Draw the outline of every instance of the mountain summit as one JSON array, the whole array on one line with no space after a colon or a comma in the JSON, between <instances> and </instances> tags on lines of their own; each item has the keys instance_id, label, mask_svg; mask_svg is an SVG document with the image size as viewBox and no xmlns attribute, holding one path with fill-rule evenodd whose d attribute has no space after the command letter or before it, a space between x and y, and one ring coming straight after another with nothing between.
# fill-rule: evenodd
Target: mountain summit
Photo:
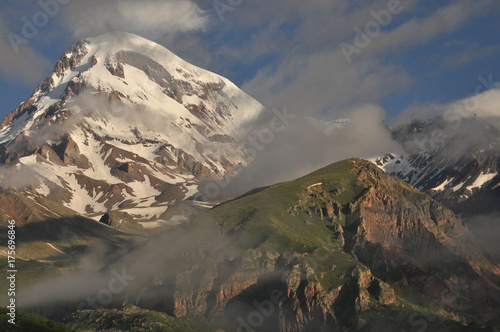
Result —
<instances>
[{"instance_id":1,"label":"mountain summit","mask_svg":"<svg viewBox=\"0 0 500 332\"><path fill-rule=\"evenodd\" d=\"M84 214L101 213L121 208L142 218L160 218L171 203L184 199L197 192L199 180L205 178L219 178L237 165L244 164L248 156L238 143L245 133L244 128L264 110L263 106L236 87L232 82L220 76L187 63L162 46L133 34L113 31L94 38L83 39L63 54L49 77L39 84L30 98L23 102L0 123L0 162L4 164L2 183L6 186L32 190Z\"/></svg>"}]
</instances>

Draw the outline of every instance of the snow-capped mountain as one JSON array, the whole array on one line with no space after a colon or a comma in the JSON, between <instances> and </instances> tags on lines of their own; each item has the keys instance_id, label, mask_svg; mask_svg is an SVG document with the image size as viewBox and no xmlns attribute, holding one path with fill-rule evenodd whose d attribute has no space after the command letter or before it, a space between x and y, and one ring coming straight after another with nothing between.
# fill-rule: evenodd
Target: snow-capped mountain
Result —
<instances>
[{"instance_id":1,"label":"snow-capped mountain","mask_svg":"<svg viewBox=\"0 0 500 332\"><path fill-rule=\"evenodd\" d=\"M496 203L500 197L500 127L491 119L483 119L475 118L463 119L459 128L454 128L441 118L432 121L424 122L415 121L411 124L398 127L392 130L393 136L401 145L403 149L371 160L390 174L411 184L442 202L456 212L471 215L482 213L487 213L500 210Z\"/></svg>"},{"instance_id":2,"label":"snow-capped mountain","mask_svg":"<svg viewBox=\"0 0 500 332\"><path fill-rule=\"evenodd\" d=\"M32 96L17 107L0 123L0 160L3 166L1 183L3 187L27 188L84 214L94 214L120 209L143 218L160 218L172 203L186 198L195 193L200 179L221 177L237 165L245 164L247 157L240 143L245 135L245 128L263 112L263 106L243 92L227 79L189 64L158 44L129 33L113 32L93 38L83 39L63 54L55 66L54 72L36 88Z\"/></svg>"}]
</instances>

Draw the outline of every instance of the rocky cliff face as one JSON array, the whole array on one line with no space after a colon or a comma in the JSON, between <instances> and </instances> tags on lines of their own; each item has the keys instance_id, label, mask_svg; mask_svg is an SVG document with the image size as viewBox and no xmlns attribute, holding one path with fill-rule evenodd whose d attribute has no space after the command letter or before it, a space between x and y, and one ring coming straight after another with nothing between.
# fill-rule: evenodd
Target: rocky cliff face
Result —
<instances>
[{"instance_id":1,"label":"rocky cliff face","mask_svg":"<svg viewBox=\"0 0 500 332\"><path fill-rule=\"evenodd\" d=\"M82 40L66 52L57 63L52 74L36 88L32 96L7 116L0 125L0 162L4 165L2 185L30 190L59 202L83 214L101 214L112 210L127 209L130 214L145 219L153 218L160 219L170 205L194 194L201 179L219 178L236 166L246 163L247 157L240 143L248 124L261 114L263 107L226 79L187 63L161 46L137 36L125 33L109 33L101 36ZM20 169L23 177L15 177Z\"/></svg>"},{"instance_id":2,"label":"rocky cliff face","mask_svg":"<svg viewBox=\"0 0 500 332\"><path fill-rule=\"evenodd\" d=\"M494 318L497 312L489 309L498 306L500 287L488 283L488 273L499 273L498 266L485 262L475 251L474 239L462 222L450 211L431 199L422 195L411 188L407 188L398 194L398 190L389 190L394 184L383 177L373 176L372 170L367 172L370 178L381 178L367 192L359 206L360 219L356 229L352 249L360 261L367 265L379 277L383 280L397 284L406 284L410 285L433 300L438 302L452 311L474 316L486 320Z\"/></svg>"},{"instance_id":3,"label":"rocky cliff face","mask_svg":"<svg viewBox=\"0 0 500 332\"><path fill-rule=\"evenodd\" d=\"M162 311L174 317L201 316L212 322L222 322L242 331L321 331L374 330L384 327L394 330L414 330L416 317L429 317L426 322L433 330L456 331L468 326L491 326L498 316L500 304L499 271L476 247L469 231L453 213L406 183L391 178L371 163L357 158L332 165L297 180L276 185L221 205L191 221L153 239L135 253L134 257L156 262L152 271L144 272L144 264L127 263L132 275L138 276L124 298L117 302L130 301L144 308ZM158 252L167 243L169 249Z\"/></svg>"},{"instance_id":4,"label":"rocky cliff face","mask_svg":"<svg viewBox=\"0 0 500 332\"><path fill-rule=\"evenodd\" d=\"M319 282L324 272L319 273L315 262L302 253L288 257L275 253L248 250L235 261L224 260L205 271L200 265L180 273L174 279L166 278L141 295L138 303L147 308L165 312L176 317L201 316L211 321L230 322L243 330L274 331L328 331L346 326L364 326L360 313L378 309L383 305L390 305L396 303L396 297L394 291L388 284L374 276L364 267L352 267L343 278L345 283L335 287ZM164 295L155 305L151 305L151 297L153 293ZM346 271L336 271L341 274Z\"/></svg>"},{"instance_id":5,"label":"rocky cliff face","mask_svg":"<svg viewBox=\"0 0 500 332\"><path fill-rule=\"evenodd\" d=\"M344 250L352 254L371 270L373 274L382 280L400 286L410 286L431 299L438 302L450 310L450 315L460 312L487 320L494 318L497 313L489 309L500 301L498 285L493 285L487 280L490 273L498 275L500 271L498 266L484 261L477 253L478 244L465 225L450 211L429 197L423 195L414 188L393 180L372 167L361 162L354 170L363 189L360 195L344 207L332 194L337 195L345 191L345 185L325 191L323 183L307 189L307 195L303 195L301 208L313 215L333 221L335 234L344 245ZM460 276L449 272L460 270ZM489 303L486 308L482 308L484 303Z\"/></svg>"}]
</instances>

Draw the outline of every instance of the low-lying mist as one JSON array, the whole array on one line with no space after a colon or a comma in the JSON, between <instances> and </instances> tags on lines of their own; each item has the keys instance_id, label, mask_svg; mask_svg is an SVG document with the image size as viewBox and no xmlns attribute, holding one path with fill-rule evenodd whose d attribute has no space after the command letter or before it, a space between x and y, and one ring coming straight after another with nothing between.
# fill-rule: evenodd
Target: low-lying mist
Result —
<instances>
[{"instance_id":1,"label":"low-lying mist","mask_svg":"<svg viewBox=\"0 0 500 332\"><path fill-rule=\"evenodd\" d=\"M38 281L35 285L28 287L19 287L17 299L19 308L51 317L58 317L82 309L94 309L114 307L119 307L126 301L133 303L153 303L161 299L162 294L149 294L145 291L163 282L164 277L178 273L185 269L189 269L189 260L205 255L203 251L206 243L218 243L226 251L230 251L233 244L219 233L202 227L189 229L187 224L172 231L159 231L140 244L131 245L127 248L114 249L102 242L96 242L80 258L77 270L63 275L49 277ZM165 308L158 307L162 311L169 311Z\"/></svg>"},{"instance_id":2,"label":"low-lying mist","mask_svg":"<svg viewBox=\"0 0 500 332\"><path fill-rule=\"evenodd\" d=\"M380 107L373 105L363 105L351 109L344 113L346 120L326 121L304 116L295 115L288 110L289 118L279 132L272 131L272 120L252 132L247 139L246 149L253 158L249 160L248 166L242 168L233 176L229 177L221 192L221 197L229 197L241 194L251 189L297 178L335 162L352 157L368 158L380 155L397 148L397 144L392 139L389 129L384 123L385 112Z\"/></svg>"},{"instance_id":3,"label":"low-lying mist","mask_svg":"<svg viewBox=\"0 0 500 332\"><path fill-rule=\"evenodd\" d=\"M476 236L480 240L480 245L493 260L498 264L500 264L500 241L498 241L498 236L500 233L500 212L492 212L494 213L489 213L474 215L469 217L465 220L472 234Z\"/></svg>"}]
</instances>

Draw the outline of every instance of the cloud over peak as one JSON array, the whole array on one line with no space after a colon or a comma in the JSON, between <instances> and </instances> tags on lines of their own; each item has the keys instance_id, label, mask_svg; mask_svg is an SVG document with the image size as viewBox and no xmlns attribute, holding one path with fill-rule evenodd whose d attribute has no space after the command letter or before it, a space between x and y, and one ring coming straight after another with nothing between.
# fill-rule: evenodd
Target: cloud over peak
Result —
<instances>
[{"instance_id":1,"label":"cloud over peak","mask_svg":"<svg viewBox=\"0 0 500 332\"><path fill-rule=\"evenodd\" d=\"M110 31L125 31L139 34L151 39L155 39L167 34L203 29L209 23L209 17L206 12L202 10L191 0L170 0L166 1L150 0L138 2L130 0L120 1L115 0L107 1L90 0L67 7L66 24L72 28L74 34L77 38L93 36Z\"/></svg>"}]
</instances>

